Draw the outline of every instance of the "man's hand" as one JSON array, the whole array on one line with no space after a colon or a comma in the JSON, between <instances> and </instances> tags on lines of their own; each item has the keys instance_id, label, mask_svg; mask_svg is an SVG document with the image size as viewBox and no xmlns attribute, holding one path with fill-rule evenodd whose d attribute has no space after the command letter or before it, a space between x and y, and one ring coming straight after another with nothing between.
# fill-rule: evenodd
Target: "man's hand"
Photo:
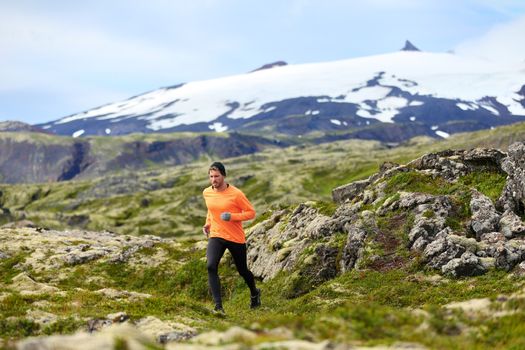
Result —
<instances>
[{"instance_id":1,"label":"man's hand","mask_svg":"<svg viewBox=\"0 0 525 350\"><path fill-rule=\"evenodd\" d=\"M222 212L220 216L221 220L226 221L230 221L231 217L231 213L229 212Z\"/></svg>"},{"instance_id":2,"label":"man's hand","mask_svg":"<svg viewBox=\"0 0 525 350\"><path fill-rule=\"evenodd\" d=\"M203 226L202 230L204 235L207 237L205 238L208 238L210 231L210 225L208 224L204 226Z\"/></svg>"}]
</instances>

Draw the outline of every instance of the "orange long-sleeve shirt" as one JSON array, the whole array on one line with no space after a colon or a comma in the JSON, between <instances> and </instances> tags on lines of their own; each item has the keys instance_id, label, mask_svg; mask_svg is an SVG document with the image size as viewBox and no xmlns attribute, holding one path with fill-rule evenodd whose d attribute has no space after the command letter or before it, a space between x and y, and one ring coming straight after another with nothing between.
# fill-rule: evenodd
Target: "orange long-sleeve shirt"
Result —
<instances>
[{"instance_id":1,"label":"orange long-sleeve shirt","mask_svg":"<svg viewBox=\"0 0 525 350\"><path fill-rule=\"evenodd\" d=\"M208 210L207 215L206 224L210 226L210 232L209 237L218 237L238 243L245 243L246 239L242 225L242 221L254 219L255 215L255 211L252 205L242 191L230 184L225 190L220 192L216 192L210 187L204 189L203 194ZM219 216L224 212L231 212L231 217L230 221L223 221Z\"/></svg>"}]
</instances>

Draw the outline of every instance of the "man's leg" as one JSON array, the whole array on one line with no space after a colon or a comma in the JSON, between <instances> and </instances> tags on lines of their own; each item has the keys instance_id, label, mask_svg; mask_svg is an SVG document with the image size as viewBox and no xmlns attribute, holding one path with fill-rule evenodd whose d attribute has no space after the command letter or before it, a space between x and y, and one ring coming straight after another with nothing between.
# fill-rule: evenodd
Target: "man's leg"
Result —
<instances>
[{"instance_id":1,"label":"man's leg","mask_svg":"<svg viewBox=\"0 0 525 350\"><path fill-rule=\"evenodd\" d=\"M208 240L207 251L206 253L207 259L208 281L216 307L216 309L220 307L222 310L222 303L220 282L218 274L218 266L221 259L225 251L226 247L223 240L219 238L211 238Z\"/></svg>"},{"instance_id":2,"label":"man's leg","mask_svg":"<svg viewBox=\"0 0 525 350\"><path fill-rule=\"evenodd\" d=\"M252 273L248 268L247 263L246 244L235 243L233 242L228 242L228 249L232 256L237 269L239 273L244 279L250 290L252 298L259 295L259 291L256 287L255 281L254 277Z\"/></svg>"}]
</instances>

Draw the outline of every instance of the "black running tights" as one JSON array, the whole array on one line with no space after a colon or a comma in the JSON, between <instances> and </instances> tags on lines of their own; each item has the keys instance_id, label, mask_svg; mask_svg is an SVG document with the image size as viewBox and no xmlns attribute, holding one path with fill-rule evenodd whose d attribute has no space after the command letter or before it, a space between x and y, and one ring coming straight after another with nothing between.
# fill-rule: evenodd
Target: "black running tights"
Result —
<instances>
[{"instance_id":1,"label":"black running tights","mask_svg":"<svg viewBox=\"0 0 525 350\"><path fill-rule=\"evenodd\" d=\"M212 295L216 305L222 305L220 282L218 274L218 269L219 263L226 249L228 249L232 256L238 272L244 279L250 290L252 296L257 294L254 276L247 266L246 248L246 244L235 243L221 238L213 237L208 240L207 253L207 260L208 280Z\"/></svg>"}]
</instances>

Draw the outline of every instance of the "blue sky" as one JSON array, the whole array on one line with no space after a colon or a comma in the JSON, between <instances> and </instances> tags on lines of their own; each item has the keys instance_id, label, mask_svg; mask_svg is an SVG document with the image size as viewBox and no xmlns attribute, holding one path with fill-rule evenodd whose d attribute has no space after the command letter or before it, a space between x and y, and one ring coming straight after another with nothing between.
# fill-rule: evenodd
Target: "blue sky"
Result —
<instances>
[{"instance_id":1,"label":"blue sky","mask_svg":"<svg viewBox=\"0 0 525 350\"><path fill-rule=\"evenodd\" d=\"M247 72L267 63L280 60L293 64L336 60L391 52L401 48L407 38L422 50L439 52L451 50L482 55L488 52L508 58L505 50L523 50L516 53L525 59L523 40L525 36L525 0L292 0L142 0L87 1L37 0L0 1L0 120L18 120L34 124L48 121L165 86Z\"/></svg>"}]
</instances>

